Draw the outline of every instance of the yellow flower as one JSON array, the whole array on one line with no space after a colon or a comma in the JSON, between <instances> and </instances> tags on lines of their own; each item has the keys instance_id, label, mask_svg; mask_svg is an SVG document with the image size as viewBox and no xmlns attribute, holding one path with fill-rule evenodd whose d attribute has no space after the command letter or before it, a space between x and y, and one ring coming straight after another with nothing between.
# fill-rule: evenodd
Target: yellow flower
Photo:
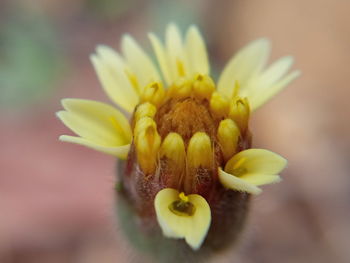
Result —
<instances>
[{"instance_id":1,"label":"yellow flower","mask_svg":"<svg viewBox=\"0 0 350 263\"><path fill-rule=\"evenodd\" d=\"M224 172L220 167L219 174L219 179L224 186L228 188L240 191L244 191L253 194L258 194L262 191L258 186L278 182L282 179L277 175L284 169L287 164L287 160L280 156L270 151L262 149L249 149L240 152L232 157L226 164Z\"/></svg>"},{"instance_id":2,"label":"yellow flower","mask_svg":"<svg viewBox=\"0 0 350 263\"><path fill-rule=\"evenodd\" d=\"M186 242L195 250L199 249L206 236L210 225L211 217L210 208L205 199L201 195L193 194L186 196L183 192L179 193L176 189L166 188L160 191L159 191L155 199L155 208L157 215L158 221L163 231L163 233L166 237L175 238L185 238Z\"/></svg>"},{"instance_id":3,"label":"yellow flower","mask_svg":"<svg viewBox=\"0 0 350 263\"><path fill-rule=\"evenodd\" d=\"M268 40L264 39L256 40L239 51L229 62L220 76L216 84L210 76L210 69L206 47L201 35L196 26L191 26L183 37L176 25L171 24L167 27L164 44L155 34L148 35L156 56L160 71L145 51L129 36L123 36L120 54L107 46L98 46L91 59L103 88L113 102L128 113L132 113L130 121L116 108L100 102L78 99L65 99L61 101L65 110L56 114L77 136L62 135L59 140L80 144L124 159L128 156L128 168L122 178L126 193L134 203L141 215L152 215L148 210L154 210L158 223L166 237L183 238L194 249L199 249L210 228L211 220L226 209L223 205L211 211L210 207L217 205L219 197L229 189L256 195L262 191L258 186L280 181L278 174L286 165L286 160L270 151L259 149L251 149L251 134L249 130L249 121L251 113L267 101L299 75L299 70L288 73L293 61L291 57L284 57L265 68L270 48Z\"/></svg>"}]
</instances>

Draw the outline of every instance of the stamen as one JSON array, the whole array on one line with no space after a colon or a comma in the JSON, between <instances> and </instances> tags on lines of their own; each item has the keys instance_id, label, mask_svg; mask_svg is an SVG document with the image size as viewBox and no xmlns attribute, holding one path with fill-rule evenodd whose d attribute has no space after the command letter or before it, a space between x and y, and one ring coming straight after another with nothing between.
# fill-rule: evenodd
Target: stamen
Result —
<instances>
[{"instance_id":1,"label":"stamen","mask_svg":"<svg viewBox=\"0 0 350 263\"><path fill-rule=\"evenodd\" d=\"M185 195L184 192L181 192L179 195L180 200L182 200L184 202L188 202L189 200L188 196Z\"/></svg>"},{"instance_id":2,"label":"stamen","mask_svg":"<svg viewBox=\"0 0 350 263\"><path fill-rule=\"evenodd\" d=\"M179 195L180 200L177 200L173 202L169 205L169 209L175 214L181 216L191 216L193 215L195 211L195 207L189 200L188 196L185 195L182 191Z\"/></svg>"}]
</instances>

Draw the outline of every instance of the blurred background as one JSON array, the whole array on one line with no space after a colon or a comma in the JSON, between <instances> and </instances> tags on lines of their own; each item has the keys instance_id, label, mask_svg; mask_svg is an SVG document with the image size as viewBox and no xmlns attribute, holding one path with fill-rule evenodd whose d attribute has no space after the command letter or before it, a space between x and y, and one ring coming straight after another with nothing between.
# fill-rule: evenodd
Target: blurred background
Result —
<instances>
[{"instance_id":1,"label":"blurred background","mask_svg":"<svg viewBox=\"0 0 350 263\"><path fill-rule=\"evenodd\" d=\"M172 20L184 28L193 23L199 26L207 42L214 75L218 73L236 50L250 41L263 36L270 38L273 44L272 60L289 53L296 58L296 66L304 74L277 97L256 112L252 121L255 147L264 147L282 154L289 160L289 167L283 174L284 182L276 186L267 186L263 194L254 199L247 228L238 248L216 256L215 262L271 263L278 262L350 262L350 179L349 174L350 138L349 107L350 15L350 2L346 0L299 0L289 1L267 0L259 1L229 0L181 0L177 1L145 0L114 1L108 0L0 0L0 263L47 263L141 262L142 257L136 255L124 240L113 217L113 194L115 163L113 158L79 146L58 142L58 136L69 132L55 116L55 112L61 109L60 99L67 97L87 98L108 102L89 61L89 56L97 44L106 44L118 49L121 35L130 32L147 50L151 50L147 37L149 30L162 35L166 24Z\"/></svg>"}]
</instances>

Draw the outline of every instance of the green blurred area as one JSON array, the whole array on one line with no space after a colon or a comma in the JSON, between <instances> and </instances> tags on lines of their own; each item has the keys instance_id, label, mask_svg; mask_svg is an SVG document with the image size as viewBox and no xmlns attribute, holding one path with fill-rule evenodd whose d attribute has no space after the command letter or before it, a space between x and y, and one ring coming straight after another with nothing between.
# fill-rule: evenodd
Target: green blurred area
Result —
<instances>
[{"instance_id":1,"label":"green blurred area","mask_svg":"<svg viewBox=\"0 0 350 263\"><path fill-rule=\"evenodd\" d=\"M79 34L81 29L86 30L86 35L80 36L88 38L96 32L89 32L89 25L98 25L98 34L107 35L108 31L102 34L106 27L110 28L113 23L126 24L133 19L139 19L147 21L152 30L158 33L164 31L164 26L170 22L176 22L180 27L184 28L190 24L197 22L197 15L195 5L186 1L171 1L151 0L147 1L133 0L128 1L94 0L78 0L74 2L62 1L45 2L37 1L5 1L0 4L1 25L0 30L0 107L12 109L26 109L47 98L54 95L55 90L61 85L60 81L65 81L75 70L70 63L83 58L72 56L72 36L68 35L67 31L75 36ZM86 44L93 46L104 42L104 39L99 39ZM142 43L146 38L146 32L143 39L137 39ZM114 36L118 38L118 32Z\"/></svg>"},{"instance_id":2,"label":"green blurred area","mask_svg":"<svg viewBox=\"0 0 350 263\"><path fill-rule=\"evenodd\" d=\"M34 12L27 12L16 10L6 21L0 31L1 46L0 47L0 84L1 90L0 105L4 107L23 106L34 102L48 95L54 88L55 82L62 73L65 64L62 55L62 50L58 45L57 38L57 34L48 17Z\"/></svg>"}]
</instances>

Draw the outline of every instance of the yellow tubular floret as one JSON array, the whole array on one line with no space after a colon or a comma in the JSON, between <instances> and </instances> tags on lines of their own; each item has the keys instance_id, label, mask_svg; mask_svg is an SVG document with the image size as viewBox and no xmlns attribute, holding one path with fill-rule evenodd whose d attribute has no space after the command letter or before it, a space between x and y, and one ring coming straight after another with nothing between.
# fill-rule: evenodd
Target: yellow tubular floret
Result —
<instances>
[{"instance_id":1,"label":"yellow tubular floret","mask_svg":"<svg viewBox=\"0 0 350 263\"><path fill-rule=\"evenodd\" d=\"M287 160L277 154L267 150L261 149L247 149L235 155L226 163L224 171L220 168L219 171L219 181L227 188L240 191L244 191L253 194L258 194L262 191L257 186L279 182L281 180L278 174L284 169L287 163Z\"/></svg>"},{"instance_id":2,"label":"yellow tubular floret","mask_svg":"<svg viewBox=\"0 0 350 263\"><path fill-rule=\"evenodd\" d=\"M152 103L146 102L137 106L137 107L134 114L134 121L136 122L142 118L144 117L148 117L153 118L155 115L157 110L155 106Z\"/></svg>"},{"instance_id":3,"label":"yellow tubular floret","mask_svg":"<svg viewBox=\"0 0 350 263\"><path fill-rule=\"evenodd\" d=\"M192 91L192 86L193 82L190 80L186 78L183 77L178 79L170 86L168 93L170 97L178 99L184 98L190 96Z\"/></svg>"},{"instance_id":4,"label":"yellow tubular floret","mask_svg":"<svg viewBox=\"0 0 350 263\"><path fill-rule=\"evenodd\" d=\"M158 222L165 236L172 238L184 238L187 244L194 250L198 250L204 241L210 226L211 218L211 213L209 205L204 198L199 195L193 194L186 196L174 189L166 188L157 193L154 203L156 213Z\"/></svg>"},{"instance_id":5,"label":"yellow tubular floret","mask_svg":"<svg viewBox=\"0 0 350 263\"><path fill-rule=\"evenodd\" d=\"M158 152L161 142L161 138L154 126L150 125L144 130L139 133L136 138L136 150L138 163L145 174L153 174L157 166Z\"/></svg>"},{"instance_id":6,"label":"yellow tubular floret","mask_svg":"<svg viewBox=\"0 0 350 263\"><path fill-rule=\"evenodd\" d=\"M245 133L248 127L248 124L250 116L250 108L248 100L244 98L237 97L232 100L230 104L229 115L230 118L235 121L235 122L238 126L243 134Z\"/></svg>"},{"instance_id":7,"label":"yellow tubular floret","mask_svg":"<svg viewBox=\"0 0 350 263\"><path fill-rule=\"evenodd\" d=\"M184 142L182 138L179 134L175 133L169 133L165 138L162 144L160 149L159 154L161 160L165 166L163 173L163 182L169 187L179 188L182 183L185 172L186 155Z\"/></svg>"},{"instance_id":8,"label":"yellow tubular floret","mask_svg":"<svg viewBox=\"0 0 350 263\"><path fill-rule=\"evenodd\" d=\"M155 122L152 117L146 116L141 118L135 122L134 133L133 132L134 138L134 140L137 141L137 137L138 135L149 127L151 126L156 129L157 126Z\"/></svg>"},{"instance_id":9,"label":"yellow tubular floret","mask_svg":"<svg viewBox=\"0 0 350 263\"><path fill-rule=\"evenodd\" d=\"M229 119L224 119L226 120L221 121L218 128L217 135L218 140L225 160L226 161L229 159L236 153L238 141L240 137L240 132L239 128L233 120Z\"/></svg>"},{"instance_id":10,"label":"yellow tubular floret","mask_svg":"<svg viewBox=\"0 0 350 263\"><path fill-rule=\"evenodd\" d=\"M207 75L203 75L199 74L195 77L195 79L193 83L193 90L195 95L199 98L204 98L209 100L212 94L215 90L215 84L213 80Z\"/></svg>"},{"instance_id":11,"label":"yellow tubular floret","mask_svg":"<svg viewBox=\"0 0 350 263\"><path fill-rule=\"evenodd\" d=\"M80 137L69 136L65 135L61 136L59 140L80 144L121 158L125 158L131 142L132 136L131 130L128 121L121 112L109 105L94 101L78 99L62 99L62 104L66 111L61 111L56 114L62 122Z\"/></svg>"},{"instance_id":12,"label":"yellow tubular floret","mask_svg":"<svg viewBox=\"0 0 350 263\"><path fill-rule=\"evenodd\" d=\"M210 138L206 133L202 132L196 132L192 137L189 142L189 144L187 150L187 160L188 166L194 168L203 167L207 168L211 167L211 166L213 162L213 153L212 146Z\"/></svg>"},{"instance_id":13,"label":"yellow tubular floret","mask_svg":"<svg viewBox=\"0 0 350 263\"><path fill-rule=\"evenodd\" d=\"M165 157L172 162L168 165L171 165L173 169L180 171L184 169L186 156L184 141L180 135L176 133L169 133L165 138L161 146L160 151L160 155L161 157Z\"/></svg>"},{"instance_id":14,"label":"yellow tubular floret","mask_svg":"<svg viewBox=\"0 0 350 263\"><path fill-rule=\"evenodd\" d=\"M159 82L152 82L145 87L141 97L141 100L144 102L149 102L153 104L158 107L161 105L164 99L165 95L165 91L162 84Z\"/></svg>"},{"instance_id":15,"label":"yellow tubular floret","mask_svg":"<svg viewBox=\"0 0 350 263\"><path fill-rule=\"evenodd\" d=\"M224 96L217 92L213 92L213 93L210 100L210 109L213 114L218 117L221 118L228 116L230 104L229 105L229 100Z\"/></svg>"}]
</instances>

